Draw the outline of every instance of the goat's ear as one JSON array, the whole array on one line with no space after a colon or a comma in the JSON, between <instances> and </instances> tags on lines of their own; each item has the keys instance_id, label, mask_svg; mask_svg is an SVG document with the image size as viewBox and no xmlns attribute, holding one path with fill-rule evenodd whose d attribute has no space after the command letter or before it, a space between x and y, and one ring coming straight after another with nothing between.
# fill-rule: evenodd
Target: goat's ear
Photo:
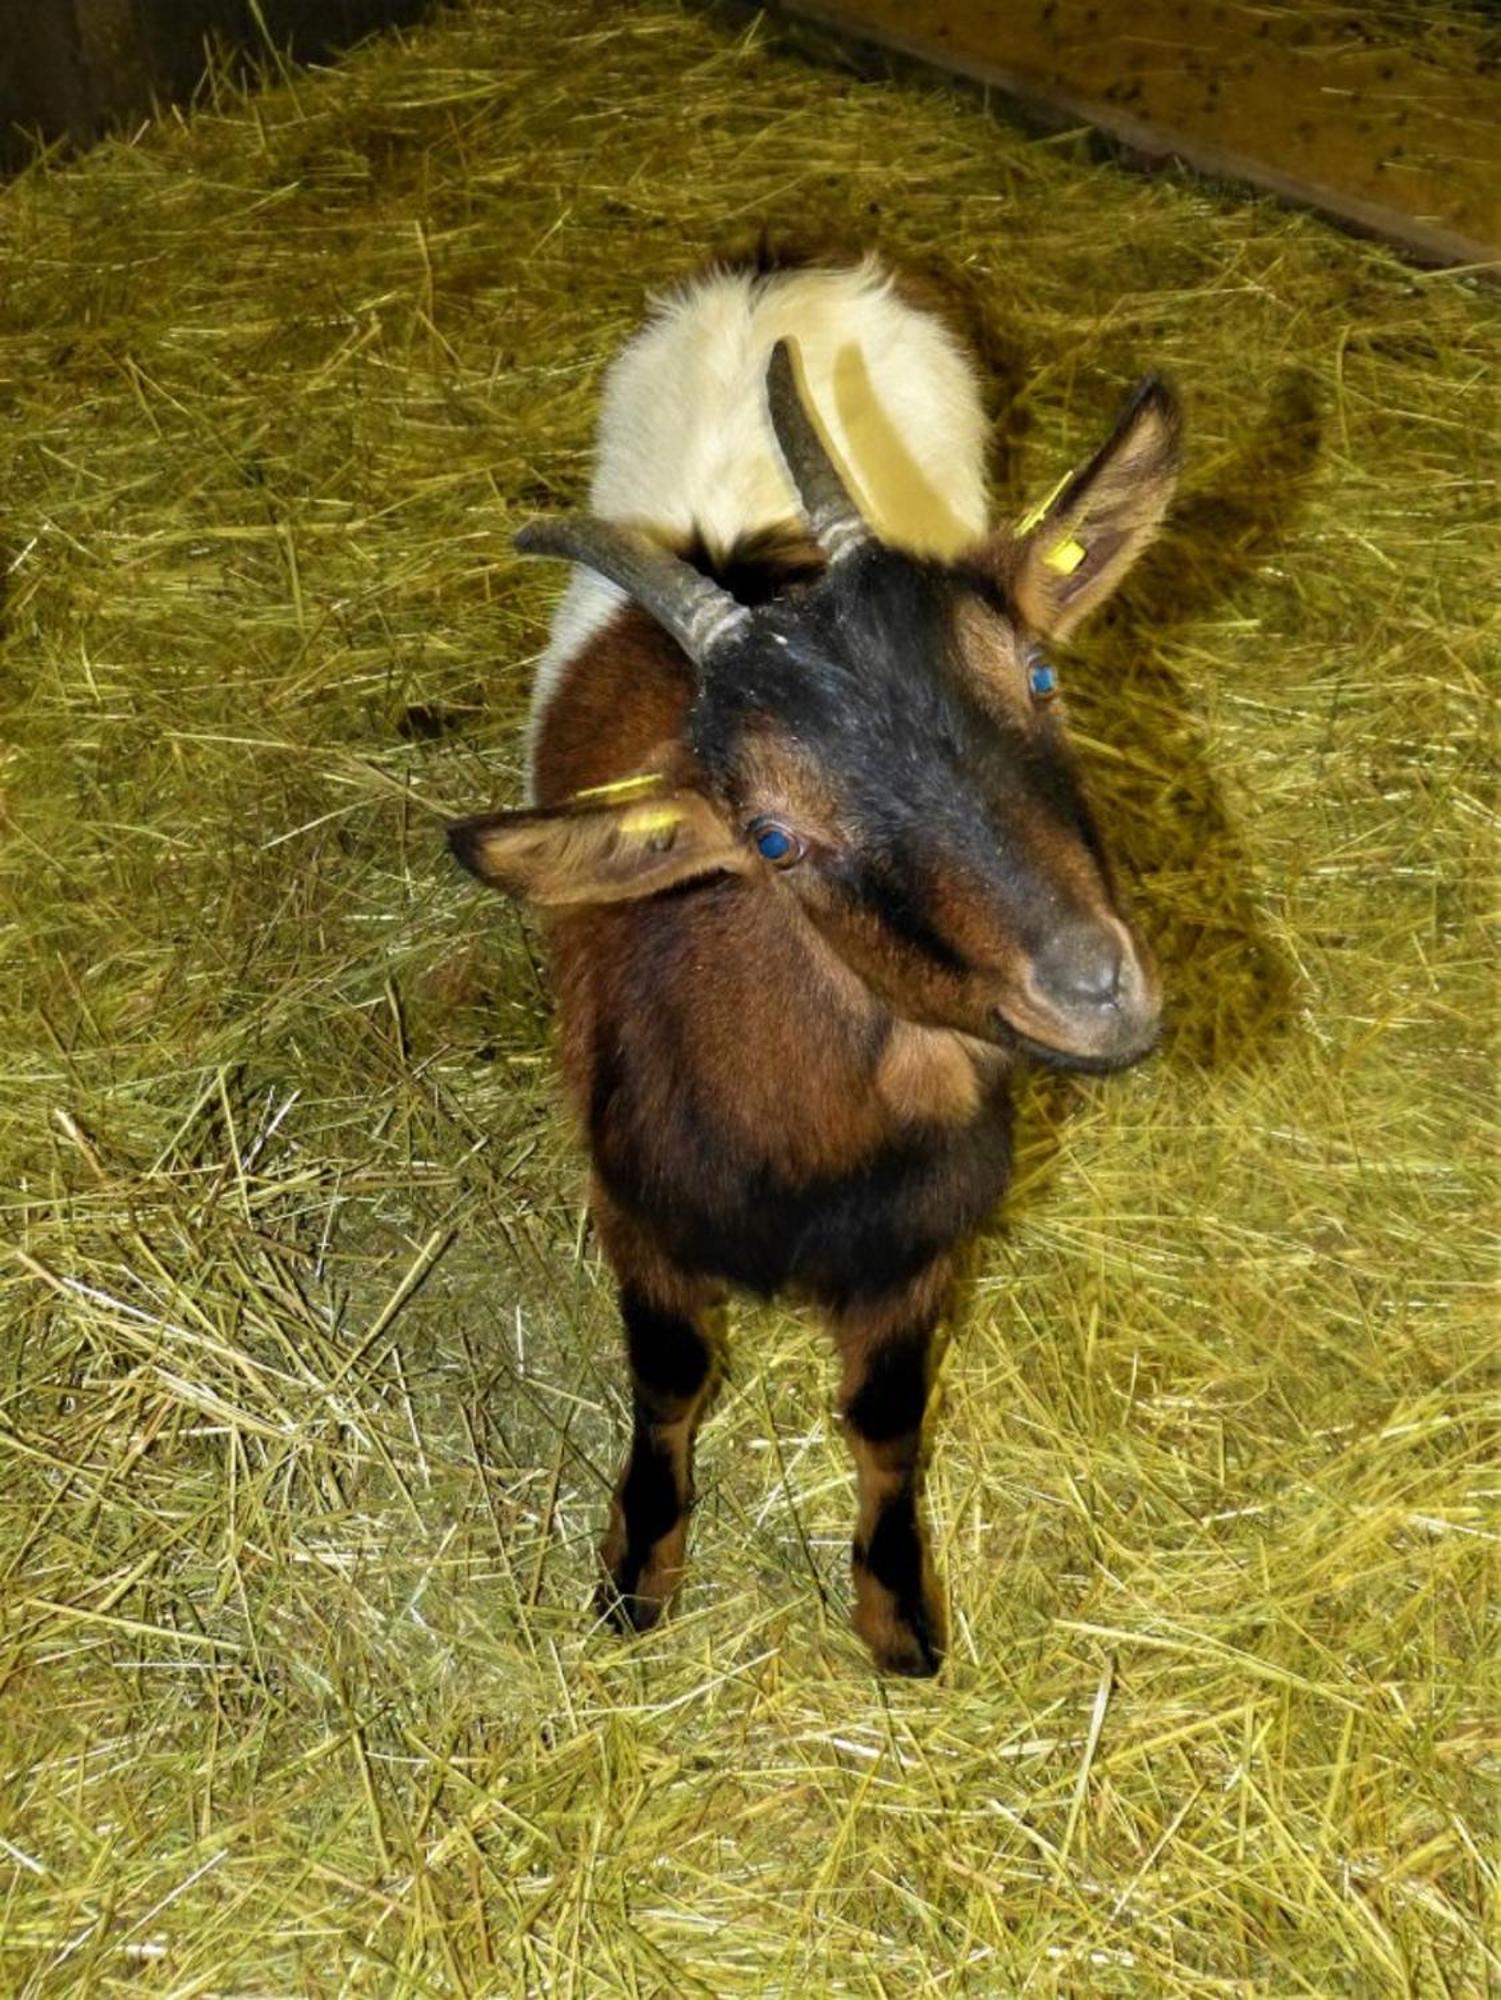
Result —
<instances>
[{"instance_id":1,"label":"goat's ear","mask_svg":"<svg viewBox=\"0 0 1501 2000\"><path fill-rule=\"evenodd\" d=\"M664 789L632 802L609 805L576 804L553 810L514 811L467 819L448 826L448 843L459 862L480 879L508 892L546 906L588 905L642 898L711 873L747 871L752 857L704 795L688 789Z\"/></svg>"},{"instance_id":2,"label":"goat's ear","mask_svg":"<svg viewBox=\"0 0 1501 2000\"><path fill-rule=\"evenodd\" d=\"M1010 558L1012 596L1029 625L1045 637L1063 637L1111 593L1160 528L1174 492L1180 463L1181 415L1175 394L1163 380L1150 376L1137 387L1107 440L1082 469L1070 476L1041 509L1024 519Z\"/></svg>"}]
</instances>

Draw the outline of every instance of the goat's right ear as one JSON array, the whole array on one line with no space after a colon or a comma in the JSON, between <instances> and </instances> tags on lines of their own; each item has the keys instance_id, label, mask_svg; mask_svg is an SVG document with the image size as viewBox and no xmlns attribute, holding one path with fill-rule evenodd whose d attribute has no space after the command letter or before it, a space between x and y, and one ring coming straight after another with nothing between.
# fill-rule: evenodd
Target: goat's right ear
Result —
<instances>
[{"instance_id":1,"label":"goat's right ear","mask_svg":"<svg viewBox=\"0 0 1501 2000\"><path fill-rule=\"evenodd\" d=\"M745 873L753 863L747 848L702 793L676 788L618 805L570 805L557 809L516 811L474 817L451 824L447 830L450 848L462 865L481 880L543 906L589 905L642 898L712 873Z\"/></svg>"},{"instance_id":2,"label":"goat's right ear","mask_svg":"<svg viewBox=\"0 0 1501 2000\"><path fill-rule=\"evenodd\" d=\"M1028 623L1042 638L1063 637L1109 595L1160 529L1175 487L1180 464L1182 421L1177 396L1161 378L1149 377L1137 386L1110 435L1088 463L1022 523L1010 558L1012 594Z\"/></svg>"}]
</instances>

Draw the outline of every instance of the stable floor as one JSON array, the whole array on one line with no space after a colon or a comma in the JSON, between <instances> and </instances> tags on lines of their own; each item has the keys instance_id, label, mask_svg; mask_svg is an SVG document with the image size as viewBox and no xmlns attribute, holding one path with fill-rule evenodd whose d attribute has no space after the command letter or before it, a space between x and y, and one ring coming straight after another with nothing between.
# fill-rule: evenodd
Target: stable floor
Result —
<instances>
[{"instance_id":1,"label":"stable floor","mask_svg":"<svg viewBox=\"0 0 1501 2000\"><path fill-rule=\"evenodd\" d=\"M1029 137L947 90L809 65L767 23L663 0L494 0L245 100L230 95L0 192L0 1990L17 1996L680 1996L1472 1999L1498 1982L1498 1766L1495 859L1497 295L1270 203L1100 165L1070 139ZM511 550L521 520L583 499L603 368L654 292L763 233L874 248L935 286L976 348L996 422L995 514L1012 520L1094 445L1131 380L1162 368L1186 399L1188 472L1172 528L1117 606L1057 659L1088 784L1169 996L1162 1050L1129 1076L1024 1084L1015 1186L977 1250L939 1382L929 1499L954 1636L940 1681L881 1685L849 1629L851 1482L824 1337L794 1310L736 1309L730 1380L702 1439L691 1573L676 1618L635 1646L593 1628L593 1551L627 1417L612 1287L582 1214L582 1161L558 1094L539 934L452 868L443 820L521 795L521 720L559 577Z\"/></svg>"}]
</instances>

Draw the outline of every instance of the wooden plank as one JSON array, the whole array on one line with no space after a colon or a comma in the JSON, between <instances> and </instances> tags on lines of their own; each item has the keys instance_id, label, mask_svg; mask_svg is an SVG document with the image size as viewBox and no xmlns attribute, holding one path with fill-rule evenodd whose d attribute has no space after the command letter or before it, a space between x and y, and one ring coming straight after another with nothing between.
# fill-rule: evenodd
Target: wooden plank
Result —
<instances>
[{"instance_id":1,"label":"wooden plank","mask_svg":"<svg viewBox=\"0 0 1501 2000\"><path fill-rule=\"evenodd\" d=\"M1420 263L1501 278L1501 117L1478 140L1481 170L1472 199L1461 211L1480 220L1484 234L1453 226L1444 218L1371 198L1350 185L1352 177L1322 178L1304 168L1294 171L1275 157L1219 143L1201 119L1197 129L1173 129L1156 117L1074 87L1069 77L1016 66L1003 58L1008 36L1014 37L1019 16L1052 19L1057 3L984 10L932 0L910 7L897 0L778 0L778 10L868 48L958 77L997 96L1026 122L1042 129L1092 128L1128 164L1152 166L1179 164L1212 180L1255 189L1293 205L1317 211L1351 230L1392 243ZM1288 104L1280 121L1268 121L1269 137L1287 132ZM1493 180L1484 154L1487 142L1498 158ZM1163 61L1170 68L1183 52L1168 48ZM1318 131L1303 152L1318 158ZM1337 122L1341 114L1337 103L1323 116ZM1140 94L1151 109L1151 88Z\"/></svg>"}]
</instances>

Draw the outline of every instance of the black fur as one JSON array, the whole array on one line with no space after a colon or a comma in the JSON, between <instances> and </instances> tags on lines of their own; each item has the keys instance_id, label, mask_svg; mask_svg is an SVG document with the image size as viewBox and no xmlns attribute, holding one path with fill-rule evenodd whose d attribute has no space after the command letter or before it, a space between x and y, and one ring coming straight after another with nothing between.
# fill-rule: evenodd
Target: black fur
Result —
<instances>
[{"instance_id":1,"label":"black fur","mask_svg":"<svg viewBox=\"0 0 1501 2000\"><path fill-rule=\"evenodd\" d=\"M596 1167L612 1197L646 1226L675 1263L767 1297L789 1286L833 1309L880 1296L908 1283L961 1236L977 1228L1001 1198L1009 1167L1010 1102L1001 1084L994 1087L986 1113L967 1126L915 1131L850 1174L784 1183L761 1159L735 1156L722 1132L710 1143L706 1116L684 1092L649 1111L634 1101L628 1072L621 1076L611 1102L597 1112L592 1134ZM713 1161L712 1176L698 1165Z\"/></svg>"},{"instance_id":2,"label":"black fur","mask_svg":"<svg viewBox=\"0 0 1501 2000\"><path fill-rule=\"evenodd\" d=\"M619 1499L627 1528L627 1549L619 1580L623 1589L636 1578L655 1544L677 1524L682 1511L670 1461L651 1436L648 1422L640 1421L640 1412L629 1466Z\"/></svg>"},{"instance_id":3,"label":"black fur","mask_svg":"<svg viewBox=\"0 0 1501 2000\"><path fill-rule=\"evenodd\" d=\"M904 1662L893 1658L889 1663L912 1675L930 1675L938 1671L943 1653L923 1588L924 1548L913 1488L904 1487L882 1510L867 1544L855 1543L852 1556L856 1569L863 1568L894 1597L897 1613L915 1645L916 1653Z\"/></svg>"},{"instance_id":4,"label":"black fur","mask_svg":"<svg viewBox=\"0 0 1501 2000\"><path fill-rule=\"evenodd\" d=\"M685 560L724 589L748 609L765 605L815 580L825 572L826 561L814 543L804 535L783 530L768 530L742 538L724 555L716 559L701 540L681 551Z\"/></svg>"},{"instance_id":5,"label":"black fur","mask_svg":"<svg viewBox=\"0 0 1501 2000\"><path fill-rule=\"evenodd\" d=\"M893 1592L906 1612L921 1601L922 1545L916 1517L915 1498L905 1487L882 1511L867 1544L854 1546L855 1561L862 1563L882 1585Z\"/></svg>"},{"instance_id":6,"label":"black fur","mask_svg":"<svg viewBox=\"0 0 1501 2000\"><path fill-rule=\"evenodd\" d=\"M674 1415L672 1405L690 1401L705 1384L713 1364L709 1346L690 1321L676 1314L659 1310L633 1289L624 1286L620 1294L620 1307L627 1337L628 1354L639 1398L651 1404L660 1398L665 1407L656 1414L660 1417Z\"/></svg>"},{"instance_id":7,"label":"black fur","mask_svg":"<svg viewBox=\"0 0 1501 2000\"><path fill-rule=\"evenodd\" d=\"M954 653L955 618L967 596L994 606L1005 595L969 572L870 545L792 595L775 541L746 547L743 562L760 577L759 614L713 663L691 712L691 741L714 787L734 799L736 766L747 724L771 716L837 788L843 812L858 833L836 875L841 890L929 963L958 974L972 970L963 952L931 921L932 884L958 871L985 894L1013 934L1029 946L1045 937L1058 919L1056 880L1036 863L1038 824L1083 844L1103 873L1103 858L1061 729L1023 727L982 697ZM735 551L711 572L722 582L741 572L742 555Z\"/></svg>"},{"instance_id":8,"label":"black fur","mask_svg":"<svg viewBox=\"0 0 1501 2000\"><path fill-rule=\"evenodd\" d=\"M920 1430L927 1397L927 1359L931 1335L926 1331L883 1341L868 1360L864 1379L846 1407L845 1416L850 1425L867 1441L878 1444L893 1442Z\"/></svg>"},{"instance_id":9,"label":"black fur","mask_svg":"<svg viewBox=\"0 0 1501 2000\"><path fill-rule=\"evenodd\" d=\"M952 652L956 612L967 596L1004 615L1010 604L996 580L977 568L951 567L872 546L828 572L811 544L776 532L746 538L716 562L701 547L688 554L697 567L762 615L720 660L700 692L690 720L694 745L710 774L732 792L736 754L748 718L772 715L834 780L860 830L860 865L849 870L849 887L924 954L957 970L965 961L925 918L930 880L957 861L998 895L1026 905L1032 888L1025 845L1009 825L1017 806L1083 841L1101 865L1101 847L1061 730L1022 731L981 701Z\"/></svg>"}]
</instances>

